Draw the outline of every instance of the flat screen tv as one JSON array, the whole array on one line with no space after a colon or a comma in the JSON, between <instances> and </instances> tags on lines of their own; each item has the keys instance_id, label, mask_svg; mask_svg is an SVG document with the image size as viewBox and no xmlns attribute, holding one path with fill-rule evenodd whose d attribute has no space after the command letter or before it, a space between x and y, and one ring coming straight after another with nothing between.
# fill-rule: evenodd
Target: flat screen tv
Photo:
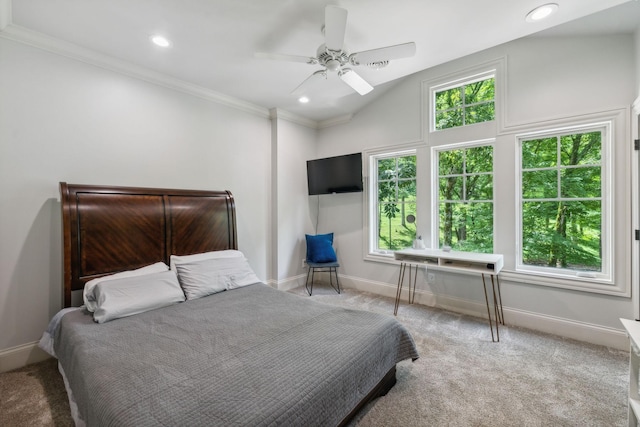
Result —
<instances>
[{"instance_id":1,"label":"flat screen tv","mask_svg":"<svg viewBox=\"0 0 640 427\"><path fill-rule=\"evenodd\" d=\"M362 157L361 153L353 153L355 154L344 155L307 161L307 171L309 195L314 195L340 193L359 192L363 192L362 167Z\"/></svg>"}]
</instances>

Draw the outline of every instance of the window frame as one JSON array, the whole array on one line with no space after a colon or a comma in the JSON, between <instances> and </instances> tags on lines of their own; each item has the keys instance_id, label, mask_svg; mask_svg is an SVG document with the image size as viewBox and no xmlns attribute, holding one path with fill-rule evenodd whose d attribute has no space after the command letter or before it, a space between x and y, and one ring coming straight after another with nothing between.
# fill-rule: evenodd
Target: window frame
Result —
<instances>
[{"instance_id":1,"label":"window frame","mask_svg":"<svg viewBox=\"0 0 640 427\"><path fill-rule=\"evenodd\" d=\"M493 252L495 252L496 240L496 217L495 210L496 206L495 181L495 138L488 138L486 139L454 143L435 146L431 147L431 223L431 248L439 248L440 232L440 215L439 210L440 204L439 193L439 153L443 151L448 151L478 147L489 146L492 148L492 159L494 164L491 172L492 180L492 196L491 200L484 200L483 202L491 202L493 207L493 235L492 239L493 245ZM466 176L465 172L462 176Z\"/></svg>"},{"instance_id":2,"label":"window frame","mask_svg":"<svg viewBox=\"0 0 640 427\"><path fill-rule=\"evenodd\" d=\"M516 169L515 218L516 224L515 273L544 277L546 281L556 279L583 282L585 290L598 285L612 286L615 282L615 265L613 257L613 249L615 245L615 228L613 224L615 217L613 200L614 180L612 175L613 125L612 121L597 121L581 124L528 132L516 135ZM601 172L601 230L602 264L601 272L583 272L573 269L562 269L527 265L523 263L523 231L522 206L524 199L522 195L523 184L522 179L522 147L523 141L552 137L559 137L587 132L601 131L601 158L600 162Z\"/></svg>"},{"instance_id":3,"label":"window frame","mask_svg":"<svg viewBox=\"0 0 640 427\"><path fill-rule=\"evenodd\" d=\"M498 107L498 95L500 92L498 88L499 80L499 73L497 68L492 68L487 70L443 83L430 85L429 88L429 132L443 132L454 129L459 129L481 124L496 122L498 119L498 112L500 111ZM441 129L436 129L436 118L437 114L436 101L436 93L452 89L482 81L490 78L494 78L494 116L493 120L486 121L468 124ZM460 108L465 108L468 104L462 104Z\"/></svg>"},{"instance_id":4,"label":"window frame","mask_svg":"<svg viewBox=\"0 0 640 427\"><path fill-rule=\"evenodd\" d=\"M419 200L418 193L419 181L418 177L419 163L419 151L417 145L410 145L399 147L392 147L385 149L371 151L363 153L366 159L364 163L365 170L364 175L366 182L364 217L363 219L365 231L363 234L364 255L364 259L376 261L391 262L394 260L394 251L390 250L381 250L377 249L377 223L378 217L378 176L377 163L378 159L393 158L408 156L416 156L416 209L419 210ZM417 212L415 217L420 217Z\"/></svg>"}]
</instances>

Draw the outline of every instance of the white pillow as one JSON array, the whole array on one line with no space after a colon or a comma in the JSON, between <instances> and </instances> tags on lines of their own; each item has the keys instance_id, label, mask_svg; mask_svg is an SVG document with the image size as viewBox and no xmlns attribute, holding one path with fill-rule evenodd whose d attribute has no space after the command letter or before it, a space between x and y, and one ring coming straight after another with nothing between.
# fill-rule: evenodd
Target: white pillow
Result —
<instances>
[{"instance_id":1,"label":"white pillow","mask_svg":"<svg viewBox=\"0 0 640 427\"><path fill-rule=\"evenodd\" d=\"M94 312L96 308L96 299L94 295L94 290L95 286L102 282L129 277L133 277L166 271L170 268L163 262L159 262L138 269L126 271L102 277L88 281L84 286L83 295L84 303L88 311Z\"/></svg>"},{"instance_id":2,"label":"white pillow","mask_svg":"<svg viewBox=\"0 0 640 427\"><path fill-rule=\"evenodd\" d=\"M174 271L168 271L139 276L121 278L99 283L94 288L94 294L96 298L96 308L94 314L94 321L102 323L119 318L133 315L184 301L185 298Z\"/></svg>"},{"instance_id":3,"label":"white pillow","mask_svg":"<svg viewBox=\"0 0 640 427\"><path fill-rule=\"evenodd\" d=\"M244 257L234 257L230 258L214 258L198 260L188 263L176 264L178 279L188 300L193 299L230 289L232 289L260 282Z\"/></svg>"},{"instance_id":4,"label":"white pillow","mask_svg":"<svg viewBox=\"0 0 640 427\"><path fill-rule=\"evenodd\" d=\"M237 250L223 250L219 251L214 251L189 255L181 255L183 256L171 255L170 258L170 269L176 271L176 264L187 263L208 259L221 258L227 258L240 257L244 258L244 254Z\"/></svg>"}]
</instances>

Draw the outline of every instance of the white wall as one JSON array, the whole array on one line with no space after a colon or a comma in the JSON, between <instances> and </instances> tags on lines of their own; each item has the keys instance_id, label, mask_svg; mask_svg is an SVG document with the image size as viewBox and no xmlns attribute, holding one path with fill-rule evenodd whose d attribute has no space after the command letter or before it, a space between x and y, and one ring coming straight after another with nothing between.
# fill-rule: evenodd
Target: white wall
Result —
<instances>
[{"instance_id":1,"label":"white wall","mask_svg":"<svg viewBox=\"0 0 640 427\"><path fill-rule=\"evenodd\" d=\"M247 113L21 44L0 37L0 351L34 342L39 339L49 320L61 305L61 221L58 184L62 180L70 183L227 190L234 194L237 210L239 248L244 251L257 274L263 280L268 280L268 242L270 187L271 124L269 118Z\"/></svg>"},{"instance_id":2,"label":"white wall","mask_svg":"<svg viewBox=\"0 0 640 427\"><path fill-rule=\"evenodd\" d=\"M501 58L506 58L507 84L505 126L495 144L506 148L497 151L496 168L512 168L515 151L508 149L515 144L515 129L522 125L628 107L633 101L636 93L635 68L636 47L632 36L604 36L581 38L526 38L493 48L413 75L358 113L348 124L320 130L318 141L319 157L419 141L425 148L437 142L429 135L425 120L426 109L422 99L421 84ZM619 317L632 317L633 311L630 298L567 290L503 280L502 293L508 322L523 323L527 326L553 329L558 323L586 325L592 330L621 331ZM360 204L352 208L339 204L326 207L327 229L359 230L349 234L349 240L357 242L348 253L343 253L342 265L356 286L392 295L397 281L397 265L363 261L364 251L361 227L364 205ZM425 303L481 314L484 309L484 297L481 283L477 277L436 272L436 282L428 284L423 271L419 278L418 288ZM630 173L629 152L618 154L617 172ZM513 175L502 174L499 185L507 190L514 180ZM501 212L497 223L513 222L514 212ZM620 200L628 199L630 187L618 189L623 193ZM619 131L626 135L628 140L628 122ZM618 208L627 209L631 206L624 202Z\"/></svg>"},{"instance_id":3,"label":"white wall","mask_svg":"<svg viewBox=\"0 0 640 427\"><path fill-rule=\"evenodd\" d=\"M290 288L304 284L302 278L305 272L302 267L302 260L305 256L306 252L305 234L313 234L316 211L316 205L312 197L308 196L308 190L306 176L306 161L316 157L316 130L282 118L276 118L273 123L276 128L276 137L274 147L276 162L273 166L276 170L276 202L277 212L275 213L277 234L273 237L276 241L277 273L273 275L279 288Z\"/></svg>"}]
</instances>

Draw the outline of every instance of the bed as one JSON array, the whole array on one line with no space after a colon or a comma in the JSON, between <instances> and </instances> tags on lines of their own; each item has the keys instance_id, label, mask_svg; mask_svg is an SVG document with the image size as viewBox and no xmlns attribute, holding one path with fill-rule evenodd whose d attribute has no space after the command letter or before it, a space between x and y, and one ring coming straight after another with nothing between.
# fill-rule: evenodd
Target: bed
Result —
<instances>
[{"instance_id":1,"label":"bed","mask_svg":"<svg viewBox=\"0 0 640 427\"><path fill-rule=\"evenodd\" d=\"M317 303L308 298L274 289L259 281L238 249L234 198L230 192L77 185L60 183L63 225L64 309L53 318L40 344L58 358L76 425L108 425L121 426L172 425L277 426L281 425L320 426L347 424L368 401L385 394L395 383L396 363L419 357L410 333L394 317ZM127 302L157 298L173 280L158 281L158 277L178 276L182 299L161 306L130 312L113 312L113 301ZM209 263L205 282L223 283L214 294L195 295L189 285L189 268ZM140 276L127 274L163 264L164 270ZM84 292L84 306L75 307L73 295Z\"/></svg>"}]
</instances>

